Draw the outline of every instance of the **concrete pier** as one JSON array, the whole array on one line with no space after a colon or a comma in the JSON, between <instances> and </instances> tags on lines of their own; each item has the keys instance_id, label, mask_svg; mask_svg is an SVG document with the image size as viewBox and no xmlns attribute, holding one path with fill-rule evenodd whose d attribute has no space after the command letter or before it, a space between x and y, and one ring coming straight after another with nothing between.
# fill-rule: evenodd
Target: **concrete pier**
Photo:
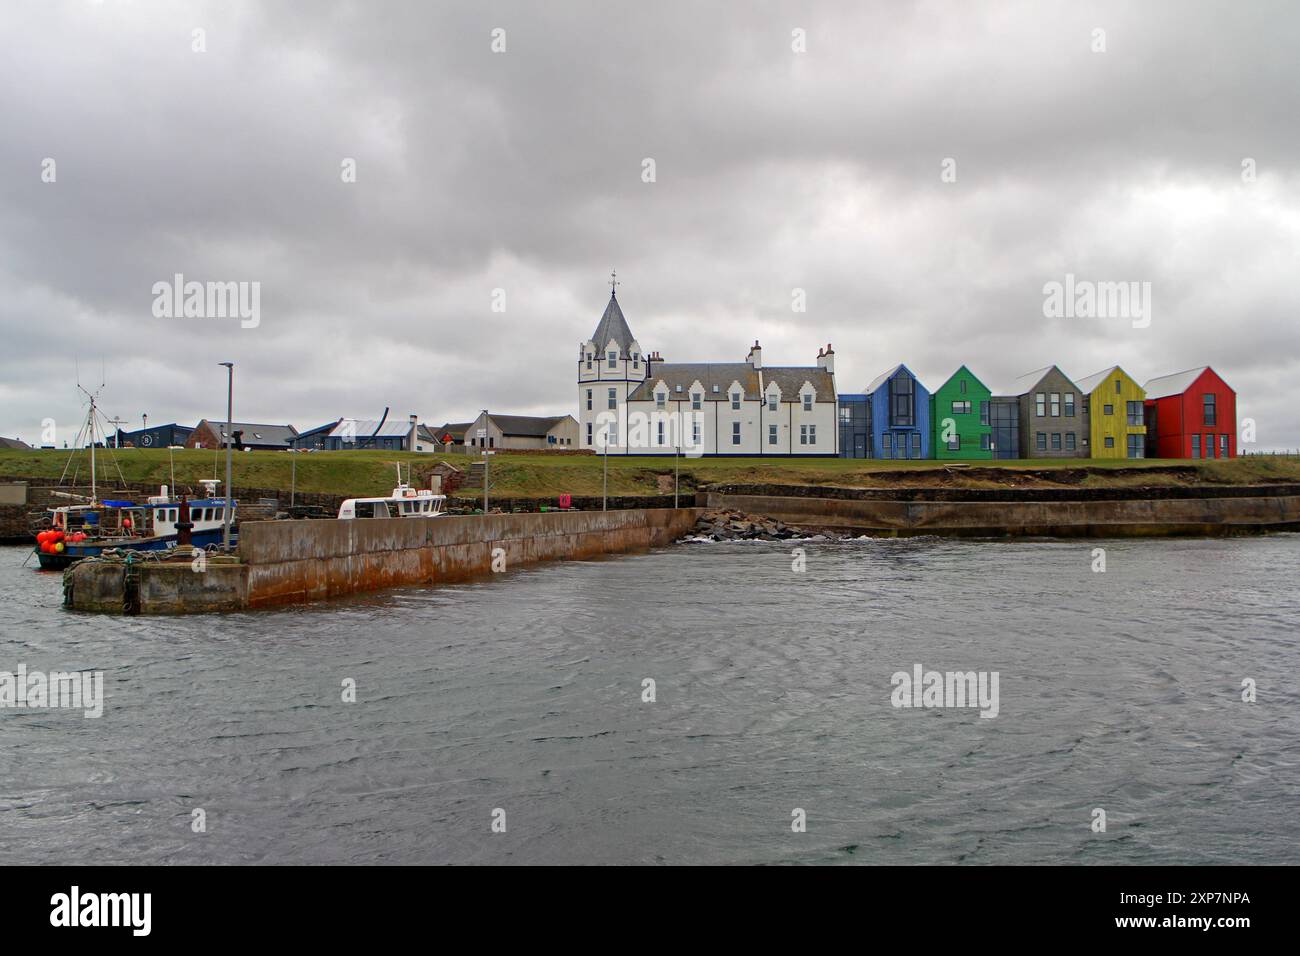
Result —
<instances>
[{"instance_id":1,"label":"concrete pier","mask_svg":"<svg viewBox=\"0 0 1300 956\"><path fill-rule=\"evenodd\" d=\"M84 561L65 573L65 606L75 610L121 613L159 614L225 611L307 602L395 586L445 583L490 573L496 568L508 570L541 561L575 559L647 549L672 543L692 528L700 512L697 508L454 516L432 519L316 520L251 522L241 525L237 564L211 560L199 571L186 561Z\"/></svg>"}]
</instances>

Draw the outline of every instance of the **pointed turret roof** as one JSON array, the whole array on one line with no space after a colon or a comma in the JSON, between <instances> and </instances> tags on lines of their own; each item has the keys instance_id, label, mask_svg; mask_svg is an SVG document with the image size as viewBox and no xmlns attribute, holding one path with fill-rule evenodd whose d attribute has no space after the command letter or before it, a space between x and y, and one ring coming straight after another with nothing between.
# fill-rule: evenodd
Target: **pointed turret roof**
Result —
<instances>
[{"instance_id":1,"label":"pointed turret roof","mask_svg":"<svg viewBox=\"0 0 1300 956\"><path fill-rule=\"evenodd\" d=\"M597 327L590 340L594 342L598 348L604 348L611 340L617 343L621 351L627 352L634 339L616 298L616 294L612 292L608 305Z\"/></svg>"}]
</instances>

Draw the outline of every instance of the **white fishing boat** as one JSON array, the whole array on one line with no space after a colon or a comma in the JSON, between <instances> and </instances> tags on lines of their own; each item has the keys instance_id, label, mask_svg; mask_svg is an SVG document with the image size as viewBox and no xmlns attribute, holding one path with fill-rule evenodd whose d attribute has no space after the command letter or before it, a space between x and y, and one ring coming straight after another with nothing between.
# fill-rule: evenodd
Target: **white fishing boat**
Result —
<instances>
[{"instance_id":1,"label":"white fishing boat","mask_svg":"<svg viewBox=\"0 0 1300 956\"><path fill-rule=\"evenodd\" d=\"M353 498L346 499L341 505L337 516L339 520L378 518L430 518L446 516L443 509L446 499L445 495L435 493L430 489L417 490L401 480L399 465L398 484L389 496Z\"/></svg>"}]
</instances>

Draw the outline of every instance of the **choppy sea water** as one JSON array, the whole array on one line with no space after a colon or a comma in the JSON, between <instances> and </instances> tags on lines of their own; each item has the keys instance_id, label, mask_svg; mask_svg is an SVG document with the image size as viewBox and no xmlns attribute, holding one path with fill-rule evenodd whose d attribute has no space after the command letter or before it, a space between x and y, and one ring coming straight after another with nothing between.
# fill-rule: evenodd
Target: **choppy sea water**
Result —
<instances>
[{"instance_id":1,"label":"choppy sea water","mask_svg":"<svg viewBox=\"0 0 1300 956\"><path fill-rule=\"evenodd\" d=\"M127 619L71 614L59 608L61 578L20 567L26 549L0 548L0 670L102 669L107 701L98 720L70 711L0 709L0 863L1300 863L1300 535L1221 540L971 542L934 539L681 545L638 556L536 566L467 585L401 590L310 607L217 617ZM891 706L891 674L924 669L999 672L999 716L982 720L975 709L901 709ZM1094 547L1106 549L1106 573L1092 572ZM806 811L807 832L791 832L794 808ZM1106 810L1107 832L1093 833L1094 808ZM1244 678L1256 682L1257 702L1241 701ZM806 571L792 572L794 547L806 550ZM356 680L356 703L342 702L344 680ZM655 680L655 702L642 701L644 679ZM492 832L494 810L505 811L505 833ZM194 810L204 810L207 832L193 832Z\"/></svg>"}]
</instances>

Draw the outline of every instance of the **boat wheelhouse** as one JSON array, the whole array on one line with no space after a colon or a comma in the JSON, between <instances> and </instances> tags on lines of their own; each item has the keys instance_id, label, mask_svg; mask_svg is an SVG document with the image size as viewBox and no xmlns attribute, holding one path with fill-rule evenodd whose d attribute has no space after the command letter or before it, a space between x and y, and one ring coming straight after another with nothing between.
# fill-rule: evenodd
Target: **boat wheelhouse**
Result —
<instances>
[{"instance_id":1,"label":"boat wheelhouse","mask_svg":"<svg viewBox=\"0 0 1300 956\"><path fill-rule=\"evenodd\" d=\"M431 490L417 490L402 482L389 496L346 499L339 508L338 519L347 520L362 518L428 518L444 516L443 506L446 499L445 495L435 493Z\"/></svg>"}]
</instances>

